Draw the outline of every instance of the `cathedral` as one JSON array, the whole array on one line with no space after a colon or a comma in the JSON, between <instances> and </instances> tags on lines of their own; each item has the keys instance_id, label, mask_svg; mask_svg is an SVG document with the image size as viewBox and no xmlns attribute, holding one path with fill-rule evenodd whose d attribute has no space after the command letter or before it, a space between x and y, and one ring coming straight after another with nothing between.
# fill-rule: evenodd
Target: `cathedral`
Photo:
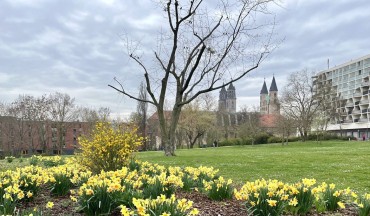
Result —
<instances>
[{"instance_id":1,"label":"cathedral","mask_svg":"<svg viewBox=\"0 0 370 216\"><path fill-rule=\"evenodd\" d=\"M230 137L237 137L237 130L238 126L242 124L250 118L248 113L236 112L236 92L235 88L232 83L226 88L222 87L219 93L218 109L217 116L217 124L230 129L225 132L225 138ZM265 80L263 86L260 92L260 102L259 119L260 125L268 131L273 131L272 128L274 128L276 119L280 114L280 105L278 97L278 89L276 83L274 75L268 92L267 87Z\"/></svg>"},{"instance_id":2,"label":"cathedral","mask_svg":"<svg viewBox=\"0 0 370 216\"><path fill-rule=\"evenodd\" d=\"M278 90L274 75L268 92L267 88L266 81L264 81L262 88L260 92L260 115L273 114L280 114L280 105L278 97ZM231 82L227 89L224 87L220 90L219 95L218 107L218 111L223 113L236 114L236 92L235 88Z\"/></svg>"}]
</instances>

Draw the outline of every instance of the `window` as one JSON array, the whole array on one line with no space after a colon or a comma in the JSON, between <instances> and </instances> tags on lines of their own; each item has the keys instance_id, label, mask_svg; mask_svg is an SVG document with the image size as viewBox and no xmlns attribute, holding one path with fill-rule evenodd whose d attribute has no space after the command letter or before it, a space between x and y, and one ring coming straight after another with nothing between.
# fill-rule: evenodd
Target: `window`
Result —
<instances>
[{"instance_id":1,"label":"window","mask_svg":"<svg viewBox=\"0 0 370 216\"><path fill-rule=\"evenodd\" d=\"M363 71L359 70L358 73L358 75L361 75L361 72Z\"/></svg>"},{"instance_id":2,"label":"window","mask_svg":"<svg viewBox=\"0 0 370 216\"><path fill-rule=\"evenodd\" d=\"M53 154L58 155L60 155L61 151L59 150L53 150Z\"/></svg>"}]
</instances>

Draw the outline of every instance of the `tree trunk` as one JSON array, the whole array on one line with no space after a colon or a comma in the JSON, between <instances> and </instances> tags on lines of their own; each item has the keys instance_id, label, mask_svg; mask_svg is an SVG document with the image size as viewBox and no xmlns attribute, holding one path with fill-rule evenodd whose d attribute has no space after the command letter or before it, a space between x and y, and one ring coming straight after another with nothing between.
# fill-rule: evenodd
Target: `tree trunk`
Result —
<instances>
[{"instance_id":1,"label":"tree trunk","mask_svg":"<svg viewBox=\"0 0 370 216\"><path fill-rule=\"evenodd\" d=\"M175 153L175 137L176 137L175 133L179 119L181 110L181 107L175 107L172 112L171 119L166 120L164 115L163 108L162 110L158 109L158 114L160 126L161 136L162 140L161 141L162 147L164 148L164 152L166 156L176 156ZM167 126L167 121L169 121L169 126Z\"/></svg>"}]
</instances>

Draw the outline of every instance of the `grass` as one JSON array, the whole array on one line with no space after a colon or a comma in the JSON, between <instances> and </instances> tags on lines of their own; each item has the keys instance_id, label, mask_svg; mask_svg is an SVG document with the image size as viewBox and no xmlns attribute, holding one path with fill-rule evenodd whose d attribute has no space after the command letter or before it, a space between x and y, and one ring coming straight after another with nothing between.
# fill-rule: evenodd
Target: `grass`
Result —
<instances>
[{"instance_id":1,"label":"grass","mask_svg":"<svg viewBox=\"0 0 370 216\"><path fill-rule=\"evenodd\" d=\"M20 159L21 158L16 158L10 163L8 163L6 159L0 160L0 172L2 172L8 170L14 170L19 167L22 167L30 165L29 160L28 158L24 158Z\"/></svg>"},{"instance_id":2,"label":"grass","mask_svg":"<svg viewBox=\"0 0 370 216\"><path fill-rule=\"evenodd\" d=\"M370 172L370 142L350 141L325 141L320 144L315 142L300 142L290 143L284 146L278 144L247 146L238 146L200 149L182 150L176 150L177 157L164 157L162 152L142 152L137 155L138 159L169 166L212 166L220 170L218 173L226 178L232 178L236 184L241 184L246 181L251 181L262 178L269 179L276 179L292 183L298 181L303 178L314 178L319 182L335 183L338 187L343 188L349 187L362 192L370 192L370 186L369 176Z\"/></svg>"}]
</instances>

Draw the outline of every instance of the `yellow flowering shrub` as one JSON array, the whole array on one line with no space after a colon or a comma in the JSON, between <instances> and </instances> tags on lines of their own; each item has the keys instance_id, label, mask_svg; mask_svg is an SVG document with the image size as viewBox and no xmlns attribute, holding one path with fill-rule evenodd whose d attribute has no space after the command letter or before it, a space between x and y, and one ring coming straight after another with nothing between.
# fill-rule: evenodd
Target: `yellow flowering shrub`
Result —
<instances>
[{"instance_id":1,"label":"yellow flowering shrub","mask_svg":"<svg viewBox=\"0 0 370 216\"><path fill-rule=\"evenodd\" d=\"M98 122L90 135L91 136L83 136L79 138L79 144L80 142L82 152L80 153L81 159L81 164L89 168L94 173L98 173L102 170L109 171L120 169L128 164L131 154L136 151L138 146L141 145L143 138L138 136L135 129L129 128L125 128L121 126L114 127L110 122Z\"/></svg>"}]
</instances>

